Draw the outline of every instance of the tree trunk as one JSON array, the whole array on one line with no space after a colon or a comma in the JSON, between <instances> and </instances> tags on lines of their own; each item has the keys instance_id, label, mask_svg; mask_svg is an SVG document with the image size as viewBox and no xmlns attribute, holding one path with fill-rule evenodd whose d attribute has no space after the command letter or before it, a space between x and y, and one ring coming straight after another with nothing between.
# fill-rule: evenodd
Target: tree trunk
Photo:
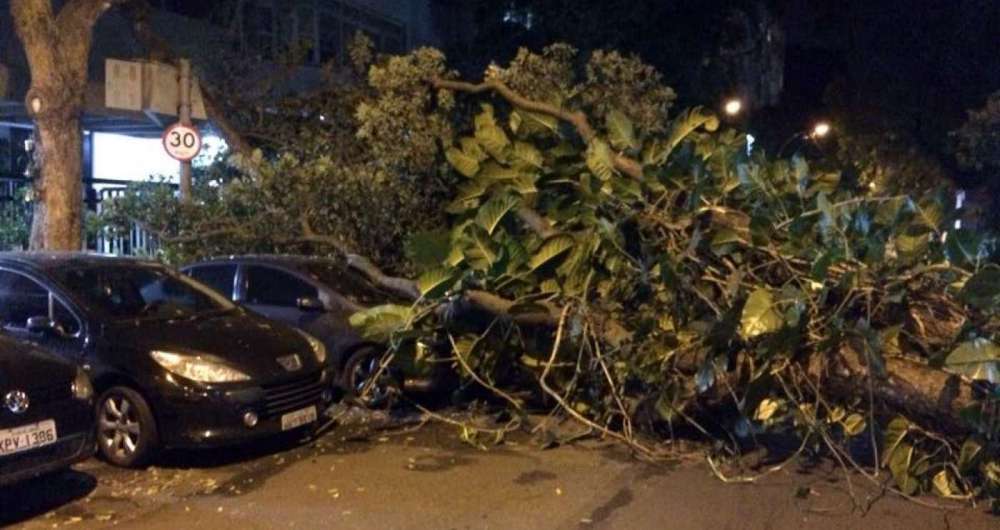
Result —
<instances>
[{"instance_id":1,"label":"tree trunk","mask_svg":"<svg viewBox=\"0 0 1000 530\"><path fill-rule=\"evenodd\" d=\"M125 0L68 0L56 14L50 0L11 0L10 8L16 31L23 45L31 73L31 86L25 99L28 112L35 121L38 141L35 155L41 166L35 188L36 196L30 245L33 250L82 250L82 147L80 121L87 81L87 69L94 25L100 16L114 4Z\"/></svg>"},{"instance_id":2,"label":"tree trunk","mask_svg":"<svg viewBox=\"0 0 1000 530\"><path fill-rule=\"evenodd\" d=\"M36 147L44 161L41 167L39 184L36 188L37 195L33 217L32 235L38 234L42 236L37 242L33 236L31 243L32 249L44 250L79 250L83 249L82 232L82 142L79 118L75 116L68 116L63 119L40 121L38 128L39 143Z\"/></svg>"}]
</instances>

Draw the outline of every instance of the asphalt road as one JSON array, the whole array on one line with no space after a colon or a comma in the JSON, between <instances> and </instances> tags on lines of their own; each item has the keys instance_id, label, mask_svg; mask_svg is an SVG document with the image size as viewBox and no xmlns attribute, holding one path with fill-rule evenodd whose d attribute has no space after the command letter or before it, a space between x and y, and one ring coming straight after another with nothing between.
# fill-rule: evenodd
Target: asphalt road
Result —
<instances>
[{"instance_id":1,"label":"asphalt road","mask_svg":"<svg viewBox=\"0 0 1000 530\"><path fill-rule=\"evenodd\" d=\"M559 447L542 451L526 436L484 451L461 442L456 427L434 423L419 428L396 421L340 425L315 441L281 440L262 447L165 455L154 467L143 471L117 470L92 459L74 470L0 491L0 524L22 529L80 528L191 529L335 528L340 529L519 529L663 528L676 529L833 528L964 528L1000 528L1000 518L987 515L983 509L951 504L948 510L928 508L878 492L872 485L856 477L849 484L843 473L822 467L807 469L795 463L753 485L726 484L715 478L704 463L695 457L654 465L637 462L620 448L606 445ZM853 509L851 489L856 497L877 499L865 515Z\"/></svg>"}]
</instances>

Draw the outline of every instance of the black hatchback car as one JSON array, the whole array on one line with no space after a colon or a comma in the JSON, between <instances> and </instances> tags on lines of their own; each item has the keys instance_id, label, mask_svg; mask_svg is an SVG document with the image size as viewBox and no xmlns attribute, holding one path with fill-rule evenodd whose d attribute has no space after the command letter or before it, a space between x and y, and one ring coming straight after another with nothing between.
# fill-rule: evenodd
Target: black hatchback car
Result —
<instances>
[{"instance_id":1,"label":"black hatchback car","mask_svg":"<svg viewBox=\"0 0 1000 530\"><path fill-rule=\"evenodd\" d=\"M75 365L33 346L0 336L0 487L65 468L93 455L93 390L87 374Z\"/></svg>"},{"instance_id":2,"label":"black hatchback car","mask_svg":"<svg viewBox=\"0 0 1000 530\"><path fill-rule=\"evenodd\" d=\"M329 389L334 374L325 368L326 352L323 344L305 333L246 312L208 288L156 262L78 253L0 253L0 325L9 333L37 343L82 366L88 372L98 395L96 402L97 446L102 456L115 465L140 466L160 447L202 447L230 444L313 425L333 396Z\"/></svg>"},{"instance_id":3,"label":"black hatchback car","mask_svg":"<svg viewBox=\"0 0 1000 530\"><path fill-rule=\"evenodd\" d=\"M401 385L411 390L439 390L448 386L452 374L445 362L436 362L438 348L432 345L419 345L429 360L422 368L396 365L390 374L379 370L381 355L387 349L384 345L365 340L349 323L350 316L360 310L385 303L405 303L374 285L361 275L337 259L289 255L246 255L207 260L182 267L182 271L243 306L266 317L295 326L322 341L330 353L330 366L338 371L342 389L351 395L367 385L375 373L388 374L373 385L364 403L370 406L383 405L391 386Z\"/></svg>"}]
</instances>

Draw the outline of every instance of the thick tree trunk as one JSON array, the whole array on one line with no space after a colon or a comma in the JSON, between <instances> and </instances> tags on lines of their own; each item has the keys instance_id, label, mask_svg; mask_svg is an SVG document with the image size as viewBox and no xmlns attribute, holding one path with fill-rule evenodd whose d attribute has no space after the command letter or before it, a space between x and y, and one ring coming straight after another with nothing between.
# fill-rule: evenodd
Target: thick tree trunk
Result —
<instances>
[{"instance_id":1,"label":"thick tree trunk","mask_svg":"<svg viewBox=\"0 0 1000 530\"><path fill-rule=\"evenodd\" d=\"M87 81L87 66L91 45L93 27L99 17L114 4L125 0L68 0L55 14L51 0L11 0L10 8L16 31L24 47L31 73L31 86L25 99L28 112L35 121L38 138L36 157L41 166L36 187L36 206L33 218L31 248L41 250L80 250L82 246L82 150L80 118Z\"/></svg>"},{"instance_id":2,"label":"thick tree trunk","mask_svg":"<svg viewBox=\"0 0 1000 530\"><path fill-rule=\"evenodd\" d=\"M33 237L31 243L32 249L79 250L83 249L82 236L82 171L81 132L78 117L68 116L63 119L51 119L40 122L38 129L39 142L36 148L44 161L41 167L39 184L36 188L37 195L33 217L32 235L43 236L37 240Z\"/></svg>"}]
</instances>

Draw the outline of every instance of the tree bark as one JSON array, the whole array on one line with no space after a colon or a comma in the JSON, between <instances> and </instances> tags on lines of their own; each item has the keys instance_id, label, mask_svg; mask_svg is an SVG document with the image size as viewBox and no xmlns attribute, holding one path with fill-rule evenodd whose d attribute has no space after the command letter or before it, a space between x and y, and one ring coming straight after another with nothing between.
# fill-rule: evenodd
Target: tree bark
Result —
<instances>
[{"instance_id":1,"label":"tree bark","mask_svg":"<svg viewBox=\"0 0 1000 530\"><path fill-rule=\"evenodd\" d=\"M87 64L91 47L93 26L101 15L114 4L125 0L69 0L56 15L50 0L11 0L10 8L16 31L23 45L31 73L31 84L25 99L28 112L35 122L37 133L36 159L42 162L36 187L36 206L33 216L31 247L38 250L79 250L83 248L82 229L82 149L80 121L87 81Z\"/></svg>"}]
</instances>

